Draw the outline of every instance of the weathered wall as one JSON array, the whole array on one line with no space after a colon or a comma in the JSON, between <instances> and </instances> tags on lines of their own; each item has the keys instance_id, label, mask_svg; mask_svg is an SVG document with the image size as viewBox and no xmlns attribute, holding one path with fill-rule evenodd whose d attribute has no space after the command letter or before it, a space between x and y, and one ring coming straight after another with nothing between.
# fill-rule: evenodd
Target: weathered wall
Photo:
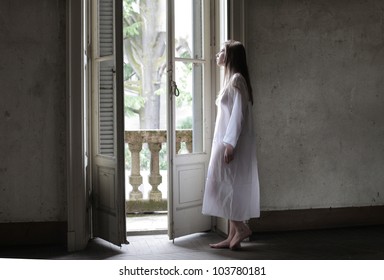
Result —
<instances>
[{"instance_id":1,"label":"weathered wall","mask_svg":"<svg viewBox=\"0 0 384 280\"><path fill-rule=\"evenodd\" d=\"M65 182L66 124L66 29L65 25L66 9L65 1L41 0L5 0L1 0L0 5L0 87L1 94L0 107L0 223L13 222L52 221L66 221L66 186Z\"/></svg>"},{"instance_id":2,"label":"weathered wall","mask_svg":"<svg viewBox=\"0 0 384 280\"><path fill-rule=\"evenodd\" d=\"M379 205L384 205L384 5L381 0L321 0L317 1L281 0L247 0L247 43L249 63L256 98L255 115L261 186L261 205L263 210ZM66 141L65 14L65 0L1 0L0 8L0 222L61 221L66 219L65 153Z\"/></svg>"},{"instance_id":3,"label":"weathered wall","mask_svg":"<svg viewBox=\"0 0 384 280\"><path fill-rule=\"evenodd\" d=\"M261 186L261 210L273 210L384 205L384 2L380 0L323 0L315 1L293 0L247 0L247 46L249 63L256 101L254 108L256 127Z\"/></svg>"}]
</instances>

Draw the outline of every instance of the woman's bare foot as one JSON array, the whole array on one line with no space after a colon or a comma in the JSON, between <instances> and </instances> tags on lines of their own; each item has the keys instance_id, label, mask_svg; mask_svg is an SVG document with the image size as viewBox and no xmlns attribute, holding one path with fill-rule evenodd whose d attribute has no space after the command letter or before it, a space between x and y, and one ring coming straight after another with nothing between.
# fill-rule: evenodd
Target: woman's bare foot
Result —
<instances>
[{"instance_id":1,"label":"woman's bare foot","mask_svg":"<svg viewBox=\"0 0 384 280\"><path fill-rule=\"evenodd\" d=\"M241 247L241 241L248 237L252 234L252 232L249 228L249 227L242 223L242 225L237 227L236 233L230 242L229 247L231 249L237 249Z\"/></svg>"},{"instance_id":2,"label":"woman's bare foot","mask_svg":"<svg viewBox=\"0 0 384 280\"><path fill-rule=\"evenodd\" d=\"M222 241L218 243L213 244L209 244L210 247L213 248L221 249L226 248L230 248L230 244L236 232L235 230L235 226L231 220L230 222L229 229L229 233L226 240Z\"/></svg>"},{"instance_id":3,"label":"woman's bare foot","mask_svg":"<svg viewBox=\"0 0 384 280\"><path fill-rule=\"evenodd\" d=\"M208 245L212 248L219 249L225 249L230 248L230 241L226 240L223 241L215 244L210 244ZM232 250L236 249L240 249L241 248L241 244L239 242L239 244L232 248L231 248Z\"/></svg>"},{"instance_id":4,"label":"woman's bare foot","mask_svg":"<svg viewBox=\"0 0 384 280\"><path fill-rule=\"evenodd\" d=\"M213 248L221 249L225 248L229 248L230 244L231 239L230 241L230 239L227 239L218 243L213 244L209 244L210 247Z\"/></svg>"}]
</instances>

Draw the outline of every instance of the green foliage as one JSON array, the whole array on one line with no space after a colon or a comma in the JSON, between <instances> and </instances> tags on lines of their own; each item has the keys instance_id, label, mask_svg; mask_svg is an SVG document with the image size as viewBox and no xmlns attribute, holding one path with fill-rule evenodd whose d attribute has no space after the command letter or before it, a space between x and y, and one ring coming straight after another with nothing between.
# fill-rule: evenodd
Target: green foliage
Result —
<instances>
[{"instance_id":1,"label":"green foliage","mask_svg":"<svg viewBox=\"0 0 384 280\"><path fill-rule=\"evenodd\" d=\"M142 23L142 21L138 21L139 16L137 12L135 10L133 5L138 4L138 0L124 0L123 5L123 19L124 17L123 25L123 36L124 38L136 36L140 35L140 31Z\"/></svg>"},{"instance_id":2,"label":"green foliage","mask_svg":"<svg viewBox=\"0 0 384 280\"><path fill-rule=\"evenodd\" d=\"M192 117L190 116L187 117L182 119L177 125L177 129L192 129Z\"/></svg>"},{"instance_id":3,"label":"green foliage","mask_svg":"<svg viewBox=\"0 0 384 280\"><path fill-rule=\"evenodd\" d=\"M188 79L191 77L192 69L192 63L177 63L176 68L177 73L179 74L177 77L177 81L178 87L180 94L176 99L176 106L179 108L183 106L188 106L191 104L192 100L192 95L190 91L187 86L189 83Z\"/></svg>"},{"instance_id":4,"label":"green foliage","mask_svg":"<svg viewBox=\"0 0 384 280\"><path fill-rule=\"evenodd\" d=\"M132 67L129 63L125 63L123 64L124 70L124 81L130 80L135 74L135 73Z\"/></svg>"},{"instance_id":5,"label":"green foliage","mask_svg":"<svg viewBox=\"0 0 384 280\"><path fill-rule=\"evenodd\" d=\"M124 37L129 37L138 36L140 34L139 31L141 27L142 23L140 22L136 22L130 25L126 25L123 30L123 33Z\"/></svg>"},{"instance_id":6,"label":"green foliage","mask_svg":"<svg viewBox=\"0 0 384 280\"><path fill-rule=\"evenodd\" d=\"M137 113L139 109L143 107L145 103L145 98L142 97L141 92L141 85L140 81L136 81L132 78L135 77L135 73L133 69L129 63L124 63L124 89L125 93L124 98L124 110L125 116L130 117Z\"/></svg>"},{"instance_id":7,"label":"green foliage","mask_svg":"<svg viewBox=\"0 0 384 280\"><path fill-rule=\"evenodd\" d=\"M134 114L137 114L138 110L144 106L145 102L145 98L139 95L135 95L134 94L130 95L124 95L124 108L125 116L130 117L134 116Z\"/></svg>"}]
</instances>

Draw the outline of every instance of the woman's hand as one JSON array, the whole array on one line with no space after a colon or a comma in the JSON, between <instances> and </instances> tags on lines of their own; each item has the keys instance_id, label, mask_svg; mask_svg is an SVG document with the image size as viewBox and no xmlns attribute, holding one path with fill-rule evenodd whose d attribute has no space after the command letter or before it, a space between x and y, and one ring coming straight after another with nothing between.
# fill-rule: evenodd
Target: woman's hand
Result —
<instances>
[{"instance_id":1,"label":"woman's hand","mask_svg":"<svg viewBox=\"0 0 384 280\"><path fill-rule=\"evenodd\" d=\"M225 145L224 158L225 163L227 163L227 164L231 162L234 158L234 154L233 147L232 145L225 143L227 144L223 144Z\"/></svg>"}]
</instances>

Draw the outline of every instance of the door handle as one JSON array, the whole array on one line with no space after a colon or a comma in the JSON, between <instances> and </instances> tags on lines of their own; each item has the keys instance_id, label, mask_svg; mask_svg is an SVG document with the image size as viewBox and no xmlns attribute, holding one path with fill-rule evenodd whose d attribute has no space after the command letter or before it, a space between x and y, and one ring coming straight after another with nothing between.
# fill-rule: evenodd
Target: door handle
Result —
<instances>
[{"instance_id":1,"label":"door handle","mask_svg":"<svg viewBox=\"0 0 384 280\"><path fill-rule=\"evenodd\" d=\"M172 94L176 96L177 98L180 94L179 90L175 81L171 81L171 90Z\"/></svg>"}]
</instances>

